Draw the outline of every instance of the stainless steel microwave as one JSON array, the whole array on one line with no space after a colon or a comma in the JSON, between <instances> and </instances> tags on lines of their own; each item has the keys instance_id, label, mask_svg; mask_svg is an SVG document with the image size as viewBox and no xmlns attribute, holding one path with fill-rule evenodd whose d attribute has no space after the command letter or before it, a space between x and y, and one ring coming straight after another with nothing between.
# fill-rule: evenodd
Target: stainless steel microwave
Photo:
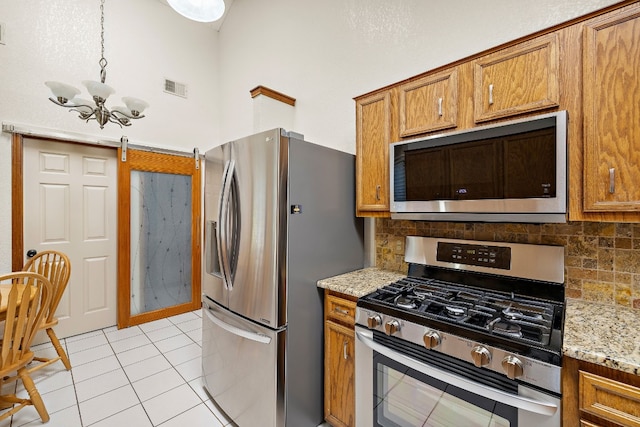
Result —
<instances>
[{"instance_id":1,"label":"stainless steel microwave","mask_svg":"<svg viewBox=\"0 0 640 427\"><path fill-rule=\"evenodd\" d=\"M567 203L567 132L568 116L566 110L460 131L451 132L390 144L390 180L391 216L395 219L446 221L548 223L566 223Z\"/></svg>"}]
</instances>

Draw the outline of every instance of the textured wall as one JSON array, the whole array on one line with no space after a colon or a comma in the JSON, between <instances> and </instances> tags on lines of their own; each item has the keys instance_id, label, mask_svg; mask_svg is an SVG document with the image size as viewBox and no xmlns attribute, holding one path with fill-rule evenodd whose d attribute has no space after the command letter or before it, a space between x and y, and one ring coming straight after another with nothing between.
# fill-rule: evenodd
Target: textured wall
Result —
<instances>
[{"instance_id":1,"label":"textured wall","mask_svg":"<svg viewBox=\"0 0 640 427\"><path fill-rule=\"evenodd\" d=\"M196 146L203 147L213 146L218 139L217 114L217 32L209 26L187 20L156 0L106 0L105 5L105 56L108 61L106 82L117 91L108 101L108 106L123 105L120 98L128 95L144 99L151 104L145 118L126 128L111 124L101 131L95 122L84 123L75 114L48 101L51 92L43 83L48 80L58 80L75 86L82 91L84 99L89 97L81 80L99 80L100 38L100 0L0 0L0 19L5 29L5 44L0 44L0 121L88 136L94 139L118 140L123 135L128 136L130 143L151 145L190 151ZM0 273L11 270L11 147L9 134L0 132ZM184 99L163 92L164 77L188 84L190 97Z\"/></svg>"},{"instance_id":2,"label":"textured wall","mask_svg":"<svg viewBox=\"0 0 640 427\"><path fill-rule=\"evenodd\" d=\"M554 0L519 1L509 0L458 0L436 1L414 0L327 0L319 1L297 0L235 0L220 31L220 95L225 107L221 109L222 134L224 141L251 133L252 104L247 91L258 85L263 85L296 98L294 130L304 134L308 140L351 153L355 153L355 108L354 97L517 38L615 3L618 0L574 0L565 2Z\"/></svg>"},{"instance_id":3,"label":"textured wall","mask_svg":"<svg viewBox=\"0 0 640 427\"><path fill-rule=\"evenodd\" d=\"M505 242L558 245L565 246L565 284L567 297L620 305L640 309L640 224L576 222L565 224L542 224L458 223L408 221L385 219L376 219L376 267L407 273L407 265L404 261L405 236L412 235Z\"/></svg>"}]
</instances>

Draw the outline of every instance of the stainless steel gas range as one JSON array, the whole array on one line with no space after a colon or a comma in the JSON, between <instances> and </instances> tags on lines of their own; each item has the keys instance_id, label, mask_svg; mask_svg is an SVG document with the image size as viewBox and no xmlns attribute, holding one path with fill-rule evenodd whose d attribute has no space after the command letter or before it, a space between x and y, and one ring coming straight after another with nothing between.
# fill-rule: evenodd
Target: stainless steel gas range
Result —
<instances>
[{"instance_id":1,"label":"stainless steel gas range","mask_svg":"<svg viewBox=\"0 0 640 427\"><path fill-rule=\"evenodd\" d=\"M433 426L560 427L562 333L564 316L564 247L558 246L519 244L418 237L407 237L405 259L409 264L408 276L359 299L356 311L356 425L364 427Z\"/></svg>"}]
</instances>

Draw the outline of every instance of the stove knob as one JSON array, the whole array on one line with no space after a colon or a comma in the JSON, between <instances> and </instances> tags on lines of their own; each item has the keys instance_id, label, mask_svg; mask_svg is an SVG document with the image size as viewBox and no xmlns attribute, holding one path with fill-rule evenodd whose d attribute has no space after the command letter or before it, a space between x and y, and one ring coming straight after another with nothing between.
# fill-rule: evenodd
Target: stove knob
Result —
<instances>
[{"instance_id":1,"label":"stove knob","mask_svg":"<svg viewBox=\"0 0 640 427\"><path fill-rule=\"evenodd\" d=\"M384 329L385 327L385 333L389 336L393 335L394 334L400 330L400 325L398 321L396 320L391 320L386 323L385 324Z\"/></svg>"},{"instance_id":2,"label":"stove knob","mask_svg":"<svg viewBox=\"0 0 640 427\"><path fill-rule=\"evenodd\" d=\"M524 370L522 362L515 356L509 355L503 359L501 363L504 371L509 379L513 379L517 378L523 375Z\"/></svg>"},{"instance_id":3,"label":"stove knob","mask_svg":"<svg viewBox=\"0 0 640 427\"><path fill-rule=\"evenodd\" d=\"M424 345L427 349L432 349L438 346L441 342L441 338L439 334L435 331L431 330L425 333L423 337Z\"/></svg>"},{"instance_id":4,"label":"stove knob","mask_svg":"<svg viewBox=\"0 0 640 427\"><path fill-rule=\"evenodd\" d=\"M374 329L382 324L382 319L380 315L372 315L374 316L369 316L367 320L367 324L369 329Z\"/></svg>"},{"instance_id":5,"label":"stove knob","mask_svg":"<svg viewBox=\"0 0 640 427\"><path fill-rule=\"evenodd\" d=\"M482 367L488 365L491 360L491 353L485 347L481 346L475 346L471 352L471 356L473 360L474 365L478 367Z\"/></svg>"}]
</instances>

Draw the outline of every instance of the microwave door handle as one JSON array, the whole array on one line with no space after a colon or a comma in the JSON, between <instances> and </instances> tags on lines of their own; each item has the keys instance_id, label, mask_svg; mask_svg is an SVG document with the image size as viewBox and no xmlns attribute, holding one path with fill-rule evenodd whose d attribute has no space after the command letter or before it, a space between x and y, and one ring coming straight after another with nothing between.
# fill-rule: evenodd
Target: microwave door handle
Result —
<instances>
[{"instance_id":1,"label":"microwave door handle","mask_svg":"<svg viewBox=\"0 0 640 427\"><path fill-rule=\"evenodd\" d=\"M225 288L229 291L231 279L229 274L228 261L228 216L230 192L230 183L229 177L235 166L234 161L231 160L226 163L223 175L222 188L219 206L218 219L219 229L218 238L216 243L218 247L219 261Z\"/></svg>"},{"instance_id":2,"label":"microwave door handle","mask_svg":"<svg viewBox=\"0 0 640 427\"><path fill-rule=\"evenodd\" d=\"M557 405L551 403L513 395L497 389L480 384L456 375L440 370L395 351L373 341L373 333L369 331L358 331L356 333L357 339L373 350L395 361L431 377L495 401L503 403L526 411L549 416L553 415L558 409Z\"/></svg>"},{"instance_id":3,"label":"microwave door handle","mask_svg":"<svg viewBox=\"0 0 640 427\"><path fill-rule=\"evenodd\" d=\"M220 319L207 307L207 308L204 312L208 319L215 324L226 331L234 335L260 343L265 344L270 344L271 338L267 336L243 329L237 327L229 324Z\"/></svg>"}]
</instances>

